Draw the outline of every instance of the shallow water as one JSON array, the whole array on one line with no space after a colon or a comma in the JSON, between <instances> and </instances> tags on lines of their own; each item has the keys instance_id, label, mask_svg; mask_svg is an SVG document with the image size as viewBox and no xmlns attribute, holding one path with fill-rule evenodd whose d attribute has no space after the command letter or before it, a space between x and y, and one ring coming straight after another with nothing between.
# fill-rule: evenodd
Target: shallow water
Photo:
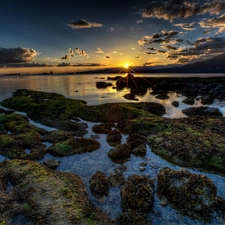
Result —
<instances>
[{"instance_id":1,"label":"shallow water","mask_svg":"<svg viewBox=\"0 0 225 225\"><path fill-rule=\"evenodd\" d=\"M40 91L57 92L74 99L81 99L87 101L88 104L95 105L110 102L138 102L136 101L129 101L123 98L124 93L129 93L128 89L118 92L110 87L103 89L96 89L95 83L98 81L106 81L107 76L115 76L111 74L104 75L92 75L60 76L41 76L19 77L0 77L0 101L11 96L15 90L23 88L36 90ZM84 182L87 190L88 196L93 203L116 219L121 212L120 204L121 200L120 193L120 188L110 188L110 192L103 202L99 202L90 192L89 181L93 174L99 170L105 172L108 176L114 169L119 167L119 165L111 161L107 154L111 147L106 140L106 135L101 134L97 140L101 143L100 148L92 153L88 153L66 157L55 157L47 154L41 162L47 159L56 159L62 161L57 170L71 172L78 174ZM181 169L181 167L173 165L154 154L147 145L147 153L145 157L137 157L132 155L129 161L125 163L127 169L124 173L125 177L135 174L141 175L146 173L152 178L157 178L160 168L165 167L169 167L175 170ZM162 207L156 194L154 196L154 212L149 215L151 222L150 224L155 224L159 225L168 224L196 224L203 225L204 223L180 215L178 211L174 209L169 205ZM169 93L169 100L164 100L156 99L155 96L150 95L151 90L150 88L145 96L138 96L139 101L149 101L161 103L166 107L166 113L163 117L172 118L176 118L185 117L181 110L191 107L181 102L187 97L178 95L175 93ZM225 177L220 176L215 174L203 173L196 169L187 169L193 173L203 174L211 179L218 189L218 195L225 198ZM32 223L26 220L23 216L19 215L13 219L11 225L31 225ZM225 114L225 102L220 102L216 100L210 107L218 107L222 113ZM95 134L92 130L93 125L98 124L80 120L88 124L88 133L84 136L89 139L91 135ZM224 219L218 218L214 215L210 224L216 225L225 223ZM29 122L34 125L50 131L56 129L41 125L29 119ZM147 162L146 170L143 172L140 171L140 162ZM178 108L173 107L171 104L175 100L180 103ZM123 135L121 143L126 143L127 135ZM199 101L195 101L194 107L202 106ZM6 160L5 156L0 155L0 161ZM44 142L47 148L52 144ZM22 114L26 116L26 113L16 112Z\"/></svg>"},{"instance_id":2,"label":"shallow water","mask_svg":"<svg viewBox=\"0 0 225 225\"><path fill-rule=\"evenodd\" d=\"M38 161L41 163L48 159L56 159L61 161L60 165L56 170L70 172L77 174L81 177L85 184L88 196L94 205L106 212L113 218L117 218L121 212L120 204L121 200L119 187L111 188L108 196L103 199L105 201L100 202L91 194L89 186L89 181L93 174L99 170L109 175L114 169L119 167L119 165L111 161L107 154L112 147L107 143L105 134L98 134L99 138L98 140L101 144L99 149L91 153L86 153L79 155L64 157L54 157L47 153L43 160ZM173 165L154 154L147 145L147 153L145 157L137 157L133 155L125 164L127 168L124 174L125 178L133 174L144 175L149 175L150 177L155 179L155 185L160 168L168 167L174 170L179 170L183 168ZM181 216L178 211L174 209L169 205L162 207L156 194L154 194L154 213L149 214L150 224L160 225L167 224L197 224L201 225L206 224L199 221L190 219L189 217ZM196 169L188 169L190 172L205 175L211 179L218 189L217 194L225 199L225 178L216 174L204 173ZM20 215L13 219L11 225L31 225L32 223L22 216ZM84 137L89 138L93 134L92 127L99 123L94 123L81 120L81 122L84 122L88 124L88 132ZM215 214L210 224L213 225L223 224L225 220L219 217ZM140 162L147 162L146 170L143 172L140 171ZM127 135L122 135L122 143L126 142ZM48 148L51 144L49 142L44 142ZM4 156L1 161L6 159Z\"/></svg>"}]
</instances>

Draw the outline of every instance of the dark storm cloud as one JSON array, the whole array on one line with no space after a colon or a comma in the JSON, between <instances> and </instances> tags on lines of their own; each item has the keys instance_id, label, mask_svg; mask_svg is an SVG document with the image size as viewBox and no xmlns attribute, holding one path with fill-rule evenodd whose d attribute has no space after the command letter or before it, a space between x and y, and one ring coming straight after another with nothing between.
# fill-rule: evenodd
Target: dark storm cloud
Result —
<instances>
[{"instance_id":1,"label":"dark storm cloud","mask_svg":"<svg viewBox=\"0 0 225 225\"><path fill-rule=\"evenodd\" d=\"M144 66L148 66L152 65L152 62L146 62L142 65Z\"/></svg>"},{"instance_id":2,"label":"dark storm cloud","mask_svg":"<svg viewBox=\"0 0 225 225\"><path fill-rule=\"evenodd\" d=\"M223 37L220 38L216 37L212 37L208 38L201 38L196 41L195 40L194 46L188 49L183 49L181 48L174 52L172 52L166 57L169 59L176 59L178 64L179 63L185 63L189 62L203 58L205 59L217 55L224 53L225 53L225 38Z\"/></svg>"},{"instance_id":3,"label":"dark storm cloud","mask_svg":"<svg viewBox=\"0 0 225 225\"><path fill-rule=\"evenodd\" d=\"M104 25L97 23L93 22L89 22L85 20L79 20L77 21L71 21L68 25L74 29L90 28L102 27Z\"/></svg>"},{"instance_id":4,"label":"dark storm cloud","mask_svg":"<svg viewBox=\"0 0 225 225\"><path fill-rule=\"evenodd\" d=\"M225 14L221 15L220 17L218 17L211 19L205 20L199 23L201 27L206 28L217 28L219 29L217 33L221 33L225 31Z\"/></svg>"},{"instance_id":5,"label":"dark storm cloud","mask_svg":"<svg viewBox=\"0 0 225 225\"><path fill-rule=\"evenodd\" d=\"M142 13L142 17L149 18L153 18L164 19L169 21L173 21L175 19L181 18L185 18L197 15L202 15L208 13L212 15L216 15L220 14L225 7L225 3L221 1L219 1L207 2L203 4L199 4L198 2L191 2L184 0L168 0L170 1L165 1L163 5L158 5L151 7L147 9Z\"/></svg>"},{"instance_id":6,"label":"dark storm cloud","mask_svg":"<svg viewBox=\"0 0 225 225\"><path fill-rule=\"evenodd\" d=\"M21 63L24 63L32 61L38 54L35 50L30 48L25 48L19 47L17 48L9 48L11 49L4 48L0 48L0 64Z\"/></svg>"},{"instance_id":7,"label":"dark storm cloud","mask_svg":"<svg viewBox=\"0 0 225 225\"><path fill-rule=\"evenodd\" d=\"M174 51L178 49L179 48L169 45L167 45L163 47L167 48L166 49Z\"/></svg>"}]
</instances>

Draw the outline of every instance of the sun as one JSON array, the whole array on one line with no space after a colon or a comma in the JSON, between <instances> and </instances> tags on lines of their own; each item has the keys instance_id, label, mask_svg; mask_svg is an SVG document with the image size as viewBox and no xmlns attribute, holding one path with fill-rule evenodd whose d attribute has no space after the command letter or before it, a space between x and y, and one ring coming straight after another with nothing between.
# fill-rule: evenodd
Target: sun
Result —
<instances>
[{"instance_id":1,"label":"sun","mask_svg":"<svg viewBox=\"0 0 225 225\"><path fill-rule=\"evenodd\" d=\"M126 69L128 69L130 65L128 64L130 63L126 63L122 66Z\"/></svg>"}]
</instances>

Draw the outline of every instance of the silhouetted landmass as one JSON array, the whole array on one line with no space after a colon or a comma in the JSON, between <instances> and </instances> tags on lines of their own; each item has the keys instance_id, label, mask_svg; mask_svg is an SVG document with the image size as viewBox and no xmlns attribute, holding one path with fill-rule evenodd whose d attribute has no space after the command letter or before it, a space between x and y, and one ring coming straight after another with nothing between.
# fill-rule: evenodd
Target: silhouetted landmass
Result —
<instances>
[{"instance_id":1,"label":"silhouetted landmass","mask_svg":"<svg viewBox=\"0 0 225 225\"><path fill-rule=\"evenodd\" d=\"M132 67L133 70L137 73L224 73L225 71L225 53L207 60L186 65L180 66L176 66L168 68L163 67L165 68L148 67L144 66L142 67ZM96 73L119 73L122 69L124 72L124 68L119 67L117 68L109 68L101 69L86 71L78 72L79 74Z\"/></svg>"}]
</instances>

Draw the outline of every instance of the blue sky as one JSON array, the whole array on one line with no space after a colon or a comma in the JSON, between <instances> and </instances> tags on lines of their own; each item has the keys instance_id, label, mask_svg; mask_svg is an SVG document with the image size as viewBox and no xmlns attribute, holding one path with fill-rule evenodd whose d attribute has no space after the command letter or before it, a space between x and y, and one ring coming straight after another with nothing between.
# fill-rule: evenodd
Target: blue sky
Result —
<instances>
[{"instance_id":1,"label":"blue sky","mask_svg":"<svg viewBox=\"0 0 225 225\"><path fill-rule=\"evenodd\" d=\"M206 59L225 52L225 0L212 1L202 0L198 1L186 0L151 1L152 0L106 1L98 0L68 1L42 1L8 0L1 3L0 14L0 68L63 66L83 65L88 66L121 66L128 62L131 66L162 66L170 64L184 64Z\"/></svg>"}]
</instances>

